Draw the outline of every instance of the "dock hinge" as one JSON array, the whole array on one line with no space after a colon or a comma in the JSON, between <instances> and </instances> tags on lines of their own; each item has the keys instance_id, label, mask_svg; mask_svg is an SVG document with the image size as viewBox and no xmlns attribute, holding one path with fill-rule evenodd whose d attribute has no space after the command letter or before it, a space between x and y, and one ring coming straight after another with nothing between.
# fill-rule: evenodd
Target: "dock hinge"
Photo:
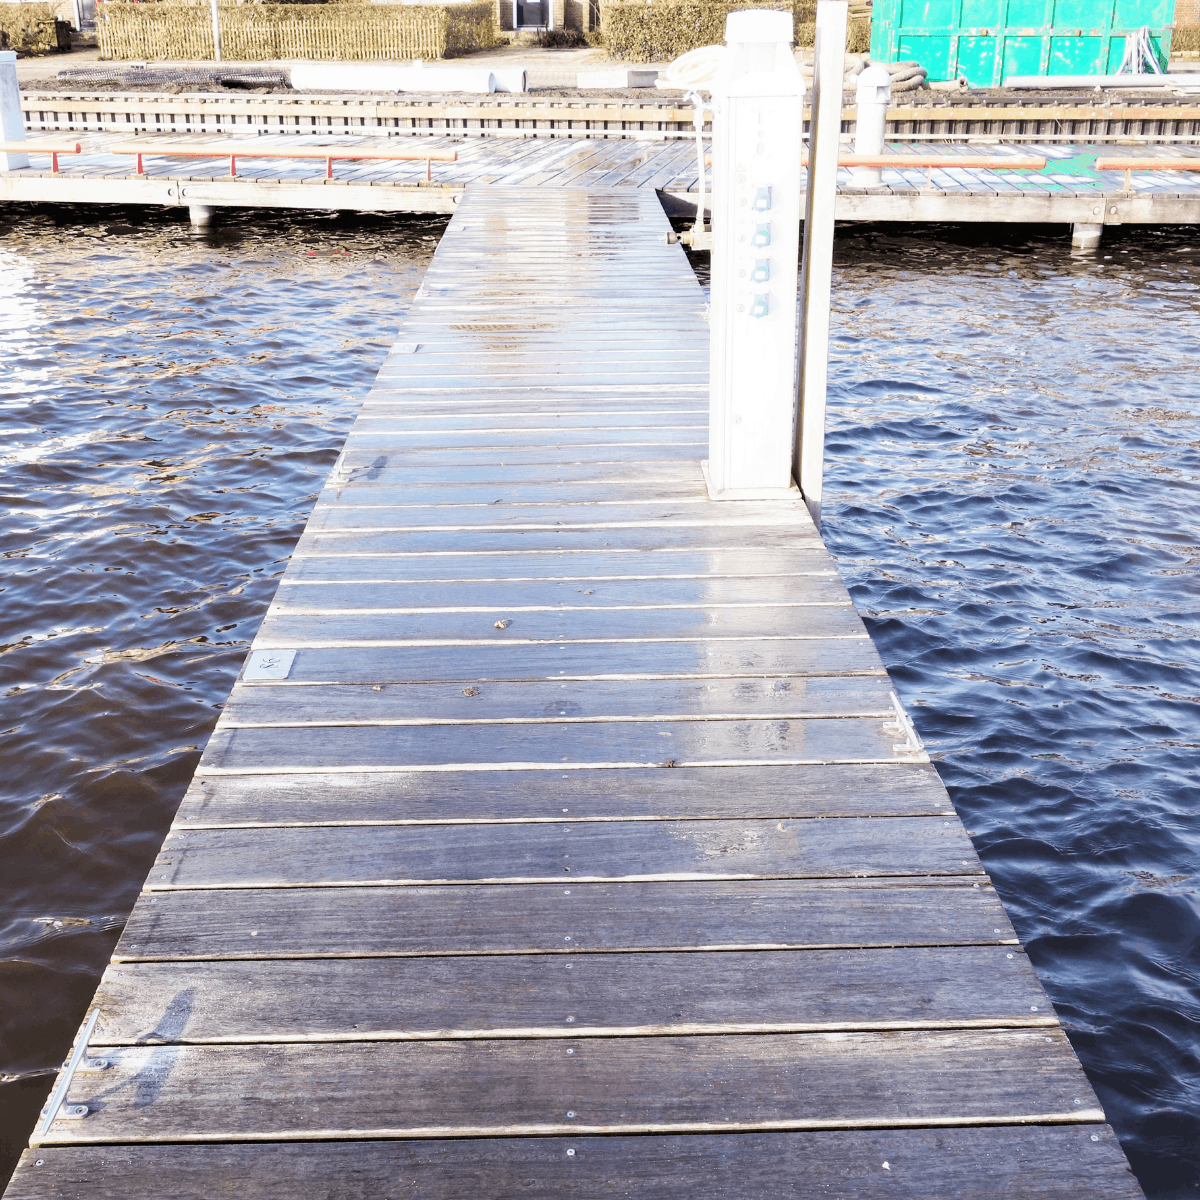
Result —
<instances>
[{"instance_id":1,"label":"dock hinge","mask_svg":"<svg viewBox=\"0 0 1200 1200\"><path fill-rule=\"evenodd\" d=\"M63 1105L75 1073L105 1070L111 1065L107 1059L90 1059L86 1057L87 1047L100 1015L99 1009L93 1009L77 1037L70 1056L64 1064L55 1088L40 1114L41 1120L29 1142L31 1146L41 1145L56 1119L78 1120L86 1117L90 1110L86 1104Z\"/></svg>"},{"instance_id":2,"label":"dock hinge","mask_svg":"<svg viewBox=\"0 0 1200 1200\"><path fill-rule=\"evenodd\" d=\"M895 732L905 738L905 742L893 745L894 752L898 754L923 754L926 750L911 720L894 690L889 694L895 715L895 722L885 722L884 729Z\"/></svg>"}]
</instances>

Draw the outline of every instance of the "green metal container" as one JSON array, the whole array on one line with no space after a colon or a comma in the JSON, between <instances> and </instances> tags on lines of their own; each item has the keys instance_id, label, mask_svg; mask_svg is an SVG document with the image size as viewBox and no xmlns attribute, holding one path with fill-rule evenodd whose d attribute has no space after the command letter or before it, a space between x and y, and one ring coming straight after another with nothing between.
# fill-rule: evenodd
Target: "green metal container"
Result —
<instances>
[{"instance_id":1,"label":"green metal container","mask_svg":"<svg viewBox=\"0 0 1200 1200\"><path fill-rule=\"evenodd\" d=\"M1009 75L1085 75L1115 73L1123 60L1125 36L1147 25L1164 70L1169 54L1175 0L873 0L871 58L883 62L915 60L927 69L929 80L947 80L964 76L973 87L1000 86Z\"/></svg>"}]
</instances>

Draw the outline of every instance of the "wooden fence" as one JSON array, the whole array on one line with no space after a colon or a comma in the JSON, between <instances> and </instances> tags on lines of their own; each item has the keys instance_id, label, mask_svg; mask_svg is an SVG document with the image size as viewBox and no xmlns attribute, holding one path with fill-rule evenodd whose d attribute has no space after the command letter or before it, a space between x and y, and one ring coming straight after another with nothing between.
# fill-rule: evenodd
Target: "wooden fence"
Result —
<instances>
[{"instance_id":1,"label":"wooden fence","mask_svg":"<svg viewBox=\"0 0 1200 1200\"><path fill-rule=\"evenodd\" d=\"M376 60L440 59L497 44L494 4L484 2L446 5L304 4L221 4L222 57L227 60L315 59ZM150 60L177 59L209 60L214 57L210 5L110 1L101 5L97 23L102 58Z\"/></svg>"}]
</instances>

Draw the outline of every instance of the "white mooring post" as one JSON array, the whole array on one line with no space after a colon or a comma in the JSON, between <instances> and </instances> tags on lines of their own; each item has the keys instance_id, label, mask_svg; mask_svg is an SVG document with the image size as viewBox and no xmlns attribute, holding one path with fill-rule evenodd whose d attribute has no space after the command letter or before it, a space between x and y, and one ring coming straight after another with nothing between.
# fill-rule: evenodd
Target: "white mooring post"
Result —
<instances>
[{"instance_id":1,"label":"white mooring post","mask_svg":"<svg viewBox=\"0 0 1200 1200\"><path fill-rule=\"evenodd\" d=\"M856 89L856 126L854 154L866 156L879 156L884 152L887 114L891 96L891 75L885 66L874 64L867 67L859 76ZM855 167L851 173L851 186L863 188L879 187L882 183L882 170L877 167Z\"/></svg>"},{"instance_id":2,"label":"white mooring post","mask_svg":"<svg viewBox=\"0 0 1200 1200\"><path fill-rule=\"evenodd\" d=\"M25 141L25 126L16 71L16 53L12 51L0 51L0 137L4 142ZM28 155L21 153L0 153L0 165L8 171L29 167Z\"/></svg>"},{"instance_id":3,"label":"white mooring post","mask_svg":"<svg viewBox=\"0 0 1200 1200\"><path fill-rule=\"evenodd\" d=\"M797 271L802 173L800 162L803 83L792 52L792 13L759 9L730 13L726 23L727 56L712 86L713 160L709 458L704 469L710 497L721 500L759 499L798 495L792 480L792 449L795 397Z\"/></svg>"},{"instance_id":4,"label":"white mooring post","mask_svg":"<svg viewBox=\"0 0 1200 1200\"><path fill-rule=\"evenodd\" d=\"M808 175L801 274L799 357L797 380L798 413L794 465L799 486L814 522L820 528L827 382L831 279L843 77L848 13L848 0L818 0L808 155Z\"/></svg>"}]
</instances>

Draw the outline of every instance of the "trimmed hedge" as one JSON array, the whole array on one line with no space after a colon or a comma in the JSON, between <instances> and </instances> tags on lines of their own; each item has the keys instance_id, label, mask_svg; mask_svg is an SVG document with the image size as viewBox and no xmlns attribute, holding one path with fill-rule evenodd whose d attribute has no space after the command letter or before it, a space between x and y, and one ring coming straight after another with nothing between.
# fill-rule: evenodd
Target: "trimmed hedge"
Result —
<instances>
[{"instance_id":1,"label":"trimmed hedge","mask_svg":"<svg viewBox=\"0 0 1200 1200\"><path fill-rule=\"evenodd\" d=\"M795 40L797 47L813 47L815 40L815 0L603 0L601 7L601 26L605 44L613 58L637 62L664 62L702 46L723 43L725 20L729 12L749 8L764 8L792 12ZM846 49L851 52L868 52L870 40L870 18L850 20Z\"/></svg>"},{"instance_id":2,"label":"trimmed hedge","mask_svg":"<svg viewBox=\"0 0 1200 1200\"><path fill-rule=\"evenodd\" d=\"M63 39L60 35L55 10L50 3L0 3L0 48L29 53L37 53L57 50L63 48ZM68 32L66 40L66 49L70 45Z\"/></svg>"},{"instance_id":3,"label":"trimmed hedge","mask_svg":"<svg viewBox=\"0 0 1200 1200\"><path fill-rule=\"evenodd\" d=\"M428 5L322 4L289 3L220 5L222 58L229 61L255 61L290 58L321 60L374 60L439 59L490 47L499 43L492 0L473 3ZM210 5L204 0L137 3L109 0L100 7L97 24L102 59L212 59L214 55Z\"/></svg>"},{"instance_id":4,"label":"trimmed hedge","mask_svg":"<svg viewBox=\"0 0 1200 1200\"><path fill-rule=\"evenodd\" d=\"M812 22L814 15L813 3L787 0L652 0L601 0L601 25L606 45L612 57L634 62L653 62L670 61L682 54L699 47L723 42L726 16L729 12L747 8L764 8L792 12L798 35L802 25Z\"/></svg>"}]
</instances>

